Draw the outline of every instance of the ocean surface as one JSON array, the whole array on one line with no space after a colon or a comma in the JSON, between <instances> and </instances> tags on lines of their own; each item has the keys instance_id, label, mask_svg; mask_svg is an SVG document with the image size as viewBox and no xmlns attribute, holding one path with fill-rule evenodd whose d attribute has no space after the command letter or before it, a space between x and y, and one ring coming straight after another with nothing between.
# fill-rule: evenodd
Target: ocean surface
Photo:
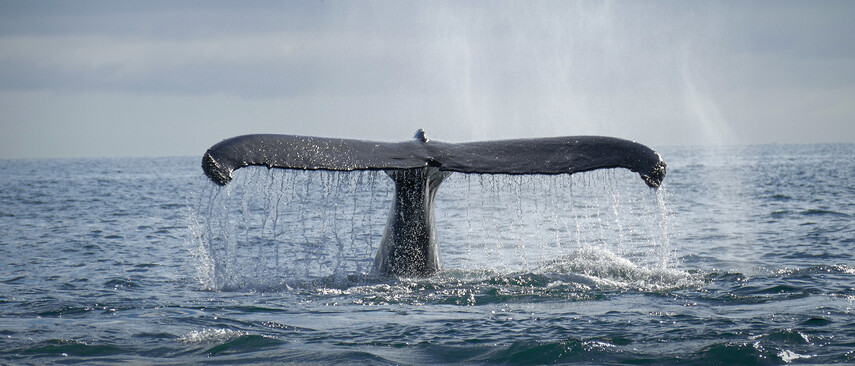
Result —
<instances>
[{"instance_id":1,"label":"ocean surface","mask_svg":"<svg viewBox=\"0 0 855 366\"><path fill-rule=\"evenodd\" d=\"M747 364L854 363L855 355L855 144L658 148L669 167L662 190L649 190L637 175L625 170L598 171L570 176L502 176L453 174L439 189L435 210L444 271L430 278L381 278L368 274L389 211L392 183L382 172L308 172L242 168L228 187L216 187L203 176L198 157L136 159L0 160L0 364L399 364Z\"/></svg>"}]
</instances>

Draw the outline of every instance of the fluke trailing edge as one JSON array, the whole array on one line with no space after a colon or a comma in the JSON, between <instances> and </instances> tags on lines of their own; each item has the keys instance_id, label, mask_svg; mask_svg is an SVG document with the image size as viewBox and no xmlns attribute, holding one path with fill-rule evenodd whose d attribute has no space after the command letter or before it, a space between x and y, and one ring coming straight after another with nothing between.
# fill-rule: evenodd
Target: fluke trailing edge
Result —
<instances>
[{"instance_id":1,"label":"fluke trailing edge","mask_svg":"<svg viewBox=\"0 0 855 366\"><path fill-rule=\"evenodd\" d=\"M413 140L395 143L286 135L263 134L239 136L225 140L211 147L203 156L202 167L208 177L217 184L224 185L231 181L233 170L252 165L289 169L346 171L361 170L383 170L395 181L395 195L383 238L372 269L379 274L405 276L429 276L440 269L439 250L435 239L433 201L440 183L453 172L484 174L569 174L607 168L625 168L638 173L648 186L658 188L664 178L666 165L658 153L643 145L630 141L611 137L583 136L486 141L454 144L428 140L423 130L419 130Z\"/></svg>"}]
</instances>

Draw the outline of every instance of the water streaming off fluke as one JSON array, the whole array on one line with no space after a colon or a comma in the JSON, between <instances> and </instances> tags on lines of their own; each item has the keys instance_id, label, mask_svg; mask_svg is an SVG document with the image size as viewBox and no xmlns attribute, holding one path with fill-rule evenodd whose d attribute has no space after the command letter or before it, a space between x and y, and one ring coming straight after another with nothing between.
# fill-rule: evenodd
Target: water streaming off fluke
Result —
<instances>
[{"instance_id":1,"label":"water streaming off fluke","mask_svg":"<svg viewBox=\"0 0 855 366\"><path fill-rule=\"evenodd\" d=\"M596 273L610 270L602 267L617 265L606 261L628 261L640 271L670 270L673 253L668 240L668 213L663 190L652 190L640 184L630 171L620 169L591 172L575 175L517 175L453 174L443 183L436 201L436 228L443 270L463 271L477 278L484 271L498 275L540 272L567 272L595 279L596 284L625 280L630 286L643 287L650 285L634 282L639 273L616 274L621 278L599 281ZM340 172L266 169L258 167L239 170L228 187L205 185L197 199L194 227L201 277L205 287L222 290L244 289L279 290L290 287L347 286L373 281L368 275L384 229L394 188L388 176L382 171ZM599 261L579 262L579 257L592 251L603 256ZM664 287L680 286L674 281L658 284Z\"/></svg>"}]
</instances>

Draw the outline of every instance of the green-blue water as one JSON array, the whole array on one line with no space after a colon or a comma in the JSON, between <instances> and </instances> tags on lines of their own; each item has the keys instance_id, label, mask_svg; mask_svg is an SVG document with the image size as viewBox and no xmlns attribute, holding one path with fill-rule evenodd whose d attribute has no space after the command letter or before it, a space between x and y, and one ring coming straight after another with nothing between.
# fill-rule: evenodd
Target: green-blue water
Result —
<instances>
[{"instance_id":1,"label":"green-blue water","mask_svg":"<svg viewBox=\"0 0 855 366\"><path fill-rule=\"evenodd\" d=\"M452 175L439 190L436 203L437 225L444 271L428 279L386 279L367 276L388 213L391 181L381 173L315 173L243 169L226 189L217 187L204 179L197 158L0 161L0 363L25 364L207 363L510 364L588 363L593 364L759 364L855 362L855 162L855 144L659 149L669 166L663 191L650 191L636 175L627 171L594 172L570 177L521 177Z\"/></svg>"}]
</instances>

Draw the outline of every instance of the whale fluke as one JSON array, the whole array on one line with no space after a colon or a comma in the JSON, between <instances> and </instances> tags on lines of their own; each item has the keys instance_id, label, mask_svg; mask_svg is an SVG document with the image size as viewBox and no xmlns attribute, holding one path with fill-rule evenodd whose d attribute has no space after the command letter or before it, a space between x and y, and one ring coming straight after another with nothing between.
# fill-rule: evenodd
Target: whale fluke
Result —
<instances>
[{"instance_id":1,"label":"whale fluke","mask_svg":"<svg viewBox=\"0 0 855 366\"><path fill-rule=\"evenodd\" d=\"M363 170L391 170L436 167L441 171L484 174L568 174L606 168L625 168L638 173L648 185L657 188L665 176L665 165L658 153L639 143L611 137L582 136L486 141L463 143L446 143L429 140L420 129L415 139L396 143L287 135L262 134L239 136L222 141L208 149L203 158L202 166L209 179L220 185L228 184L234 170L248 166L264 166L271 168L344 171Z\"/></svg>"},{"instance_id":2,"label":"whale fluke","mask_svg":"<svg viewBox=\"0 0 855 366\"><path fill-rule=\"evenodd\" d=\"M225 185L231 180L233 171L246 166L264 166L271 168L342 171L365 170L383 170L394 180L396 193L384 235L374 263L374 272L386 275L411 276L428 276L439 270L440 264L433 223L433 201L440 183L452 172L484 174L569 174L607 168L625 168L638 173L648 186L658 188L665 176L666 165L658 153L639 143L611 137L581 136L503 140L460 143L447 143L429 140L423 130L419 130L412 140L395 143L288 135L261 134L240 136L227 139L211 147L203 156L202 165L205 174L216 184Z\"/></svg>"}]
</instances>

